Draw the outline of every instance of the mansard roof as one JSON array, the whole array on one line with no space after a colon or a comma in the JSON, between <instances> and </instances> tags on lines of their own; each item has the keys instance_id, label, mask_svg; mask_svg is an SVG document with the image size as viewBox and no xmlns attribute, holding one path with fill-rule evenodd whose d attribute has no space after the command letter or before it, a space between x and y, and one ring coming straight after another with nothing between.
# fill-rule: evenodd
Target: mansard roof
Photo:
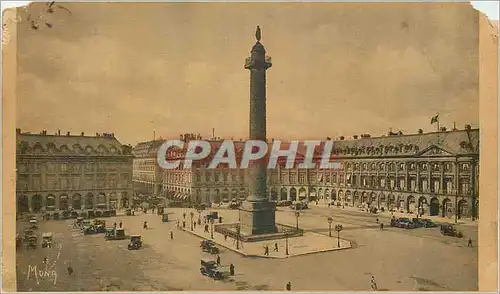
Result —
<instances>
[{"instance_id":1,"label":"mansard roof","mask_svg":"<svg viewBox=\"0 0 500 294\"><path fill-rule=\"evenodd\" d=\"M22 154L31 155L35 154L40 155L44 154L49 155L130 155L130 147L126 145L122 145L115 137L109 134L94 136L60 135L35 134L25 133L18 133L16 138L17 144L17 154Z\"/></svg>"}]
</instances>

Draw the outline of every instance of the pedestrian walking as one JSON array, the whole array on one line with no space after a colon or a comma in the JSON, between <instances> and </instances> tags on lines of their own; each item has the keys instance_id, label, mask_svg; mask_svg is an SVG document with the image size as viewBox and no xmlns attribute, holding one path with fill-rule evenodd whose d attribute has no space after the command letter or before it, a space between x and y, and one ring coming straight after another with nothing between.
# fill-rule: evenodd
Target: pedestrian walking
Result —
<instances>
[{"instance_id":1,"label":"pedestrian walking","mask_svg":"<svg viewBox=\"0 0 500 294\"><path fill-rule=\"evenodd\" d=\"M119 228L122 228L122 224L123 225L121 220L119 223Z\"/></svg>"},{"instance_id":2,"label":"pedestrian walking","mask_svg":"<svg viewBox=\"0 0 500 294\"><path fill-rule=\"evenodd\" d=\"M196 221L193 221L193 224L195 230L196 228Z\"/></svg>"},{"instance_id":3,"label":"pedestrian walking","mask_svg":"<svg viewBox=\"0 0 500 294\"><path fill-rule=\"evenodd\" d=\"M67 271L69 276L73 275L74 271L74 270L71 265L72 264L68 263Z\"/></svg>"},{"instance_id":4,"label":"pedestrian walking","mask_svg":"<svg viewBox=\"0 0 500 294\"><path fill-rule=\"evenodd\" d=\"M48 259L49 258L45 257L43 259L43 264L46 265L47 265L48 261Z\"/></svg>"},{"instance_id":5,"label":"pedestrian walking","mask_svg":"<svg viewBox=\"0 0 500 294\"><path fill-rule=\"evenodd\" d=\"M328 203L328 207L330 208L331 204L332 203Z\"/></svg>"},{"instance_id":6,"label":"pedestrian walking","mask_svg":"<svg viewBox=\"0 0 500 294\"><path fill-rule=\"evenodd\" d=\"M216 262L218 266L219 265L220 267L221 263L220 255L217 254Z\"/></svg>"},{"instance_id":7,"label":"pedestrian walking","mask_svg":"<svg viewBox=\"0 0 500 294\"><path fill-rule=\"evenodd\" d=\"M384 227L384 224L382 223L380 223L380 230L382 231Z\"/></svg>"},{"instance_id":8,"label":"pedestrian walking","mask_svg":"<svg viewBox=\"0 0 500 294\"><path fill-rule=\"evenodd\" d=\"M186 216L186 213L183 213L183 217L185 220Z\"/></svg>"},{"instance_id":9,"label":"pedestrian walking","mask_svg":"<svg viewBox=\"0 0 500 294\"><path fill-rule=\"evenodd\" d=\"M289 281L286 285L286 289L287 291L291 291L291 282Z\"/></svg>"},{"instance_id":10,"label":"pedestrian walking","mask_svg":"<svg viewBox=\"0 0 500 294\"><path fill-rule=\"evenodd\" d=\"M147 225L147 221L144 221L143 228L143 229L147 229L148 228Z\"/></svg>"},{"instance_id":11,"label":"pedestrian walking","mask_svg":"<svg viewBox=\"0 0 500 294\"><path fill-rule=\"evenodd\" d=\"M269 248L267 245L263 248L265 249L264 255L267 256L269 255Z\"/></svg>"},{"instance_id":12,"label":"pedestrian walking","mask_svg":"<svg viewBox=\"0 0 500 294\"><path fill-rule=\"evenodd\" d=\"M174 231L170 231L170 237L172 241L174 239L173 232Z\"/></svg>"},{"instance_id":13,"label":"pedestrian walking","mask_svg":"<svg viewBox=\"0 0 500 294\"><path fill-rule=\"evenodd\" d=\"M232 277L235 273L235 269L233 264L231 262L230 267L230 274Z\"/></svg>"},{"instance_id":14,"label":"pedestrian walking","mask_svg":"<svg viewBox=\"0 0 500 294\"><path fill-rule=\"evenodd\" d=\"M473 247L472 244L472 240L469 236L468 243L468 247Z\"/></svg>"},{"instance_id":15,"label":"pedestrian walking","mask_svg":"<svg viewBox=\"0 0 500 294\"><path fill-rule=\"evenodd\" d=\"M117 225L117 224L118 223L114 222L113 228L116 229Z\"/></svg>"},{"instance_id":16,"label":"pedestrian walking","mask_svg":"<svg viewBox=\"0 0 500 294\"><path fill-rule=\"evenodd\" d=\"M186 223L187 222L183 221L182 226L184 229L186 227Z\"/></svg>"},{"instance_id":17,"label":"pedestrian walking","mask_svg":"<svg viewBox=\"0 0 500 294\"><path fill-rule=\"evenodd\" d=\"M207 223L206 225L205 223L204 232L208 233L209 232L208 227L209 227Z\"/></svg>"},{"instance_id":18,"label":"pedestrian walking","mask_svg":"<svg viewBox=\"0 0 500 294\"><path fill-rule=\"evenodd\" d=\"M226 242L227 240L227 236L228 238L227 234L224 234L224 238Z\"/></svg>"},{"instance_id":19,"label":"pedestrian walking","mask_svg":"<svg viewBox=\"0 0 500 294\"><path fill-rule=\"evenodd\" d=\"M277 252L278 252L278 243L275 243L274 246L274 251Z\"/></svg>"},{"instance_id":20,"label":"pedestrian walking","mask_svg":"<svg viewBox=\"0 0 500 294\"><path fill-rule=\"evenodd\" d=\"M379 223L379 219L377 217L376 222Z\"/></svg>"},{"instance_id":21,"label":"pedestrian walking","mask_svg":"<svg viewBox=\"0 0 500 294\"><path fill-rule=\"evenodd\" d=\"M377 291L377 286L374 276L372 276L371 279L371 287L372 291Z\"/></svg>"}]
</instances>

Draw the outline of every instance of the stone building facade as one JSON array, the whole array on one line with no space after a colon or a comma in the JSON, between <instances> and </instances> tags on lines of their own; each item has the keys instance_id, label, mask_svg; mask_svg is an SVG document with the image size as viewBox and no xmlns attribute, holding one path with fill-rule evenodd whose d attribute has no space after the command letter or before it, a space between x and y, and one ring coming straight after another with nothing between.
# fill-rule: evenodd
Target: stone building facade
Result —
<instances>
[{"instance_id":1,"label":"stone building facade","mask_svg":"<svg viewBox=\"0 0 500 294\"><path fill-rule=\"evenodd\" d=\"M268 192L270 200L302 200L327 202L339 205L374 207L430 215L466 217L478 218L479 184L479 129L469 129L406 135L394 135L378 137L363 137L354 139L333 141L333 149L330 161L340 162L341 169L284 169L285 162L281 157L276 168L268 171ZM210 158L206 161L194 163L192 169L163 170L163 184L166 196L192 202L208 202L215 203L236 198L244 199L248 193L245 183L245 171L221 166L217 169L207 169ZM319 163L322 150L321 146L316 148L315 161ZM242 141L236 155L241 155L241 149L244 143ZM213 149L221 142L212 141ZM297 164L302 159L298 153ZM303 150L298 152L305 154Z\"/></svg>"},{"instance_id":2,"label":"stone building facade","mask_svg":"<svg viewBox=\"0 0 500 294\"><path fill-rule=\"evenodd\" d=\"M16 141L17 145L16 152L16 186L17 212L33 212L76 209L116 209L127 207L131 203L132 191L132 160L131 147L120 143L112 134L98 134L94 136L76 135L58 133L51 135L44 131L39 134L23 133L17 128Z\"/></svg>"},{"instance_id":3,"label":"stone building facade","mask_svg":"<svg viewBox=\"0 0 500 294\"><path fill-rule=\"evenodd\" d=\"M132 153L134 157L133 162L133 175L132 177L133 181L134 195L152 197L162 196L162 173L157 161L157 152L159 148L165 140L162 139L139 143L133 148Z\"/></svg>"}]
</instances>

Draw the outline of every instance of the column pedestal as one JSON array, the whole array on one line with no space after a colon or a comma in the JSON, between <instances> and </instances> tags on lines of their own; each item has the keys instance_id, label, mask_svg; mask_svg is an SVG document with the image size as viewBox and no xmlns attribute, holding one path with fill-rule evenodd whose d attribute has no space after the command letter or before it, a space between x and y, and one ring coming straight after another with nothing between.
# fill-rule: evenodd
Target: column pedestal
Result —
<instances>
[{"instance_id":1,"label":"column pedestal","mask_svg":"<svg viewBox=\"0 0 500 294\"><path fill-rule=\"evenodd\" d=\"M253 202L248 201L244 201L241 206L240 210L241 232L244 235L272 234L277 232L277 228L275 224L275 212L276 208L274 202L263 201Z\"/></svg>"}]
</instances>

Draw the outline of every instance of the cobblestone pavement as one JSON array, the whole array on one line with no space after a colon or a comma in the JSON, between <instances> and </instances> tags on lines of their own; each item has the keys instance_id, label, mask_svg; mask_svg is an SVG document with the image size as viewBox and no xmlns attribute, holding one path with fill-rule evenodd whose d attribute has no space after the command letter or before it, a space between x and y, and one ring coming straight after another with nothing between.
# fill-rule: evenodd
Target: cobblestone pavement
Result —
<instances>
[{"instance_id":1,"label":"cobblestone pavement","mask_svg":"<svg viewBox=\"0 0 500 294\"><path fill-rule=\"evenodd\" d=\"M215 258L199 251L200 238L176 228L176 218L183 219L182 214L186 211L188 221L190 209L170 209L172 222L162 224L161 217L153 214L107 218L108 225L112 225L115 220L123 222L127 234L141 234L145 244L141 250L129 251L126 247L128 241L105 241L103 235L83 236L71 227L71 221L51 221L41 222L39 232L55 231L55 247L32 250L21 249L17 254L18 291L95 291L224 290L284 290L286 283L290 281L294 290L327 291L370 290L370 278L374 275L379 289L395 291L425 290L430 291L472 291L478 289L477 247L467 248L467 241L470 236L475 246L477 238L477 226L457 226L466 236L460 239L441 235L438 228L408 230L388 228L381 232L375 218L388 224L389 216L377 215L318 206L301 212L298 225L304 229L327 235L328 231L327 217L333 217L334 224L342 224L344 228L341 237L352 241L356 248L283 259L248 258L222 247L220 255L223 266L234 263L236 275L225 281L215 281L199 274L200 258ZM55 283L51 270L39 277L39 284L32 274L27 280L29 265L43 268L43 256L49 257L49 270L55 260L54 270L58 275ZM277 222L295 226L296 219L293 211L281 207L277 213ZM220 214L226 219L237 219L237 211L221 210ZM66 273L68 261L75 270L75 274L71 276ZM148 231L142 228L143 221L148 221ZM174 239L170 240L170 230L174 235ZM18 223L18 230L22 230L22 224Z\"/></svg>"}]
</instances>

